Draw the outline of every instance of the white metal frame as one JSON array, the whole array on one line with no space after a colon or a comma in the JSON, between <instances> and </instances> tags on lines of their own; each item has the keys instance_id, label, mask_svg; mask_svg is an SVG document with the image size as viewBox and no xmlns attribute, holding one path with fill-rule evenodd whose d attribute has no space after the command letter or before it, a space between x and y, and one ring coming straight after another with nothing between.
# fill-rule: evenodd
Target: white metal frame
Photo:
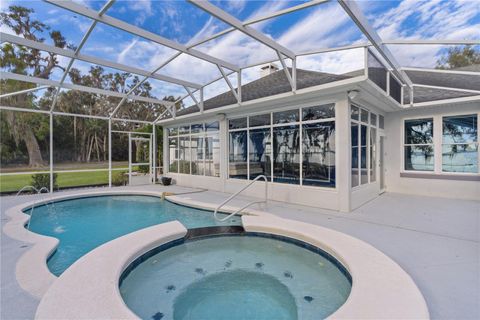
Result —
<instances>
[{"instance_id":1,"label":"white metal frame","mask_svg":"<svg viewBox=\"0 0 480 320\"><path fill-rule=\"evenodd\" d=\"M241 92L242 82L241 71L245 69L267 63L271 61L243 66L239 66L199 51L195 47L237 30L276 51L277 59L273 61L280 61L291 87L291 93L296 94L296 63L297 57L315 54L360 48L375 47L387 66L388 73L392 75L405 86L410 87L411 106L418 107L451 103L480 101L480 90L421 85L412 83L405 71L421 71L478 75L479 72L439 70L428 70L417 68L403 68L399 64L386 45L480 45L480 39L466 40L437 39L415 40L392 39L384 40L380 37L363 14L354 0L336 0L370 42L347 45L338 47L316 49L305 52L294 52L254 29L250 25L324 3L330 0L313 0L242 22L209 2L197 0L188 0L194 5L230 25L230 28L189 44L183 45L107 15L108 10L113 6L116 0L109 0L98 12L68 0L43 0L58 7L89 18L91 23L76 50L63 49L43 43L0 32L1 43L7 42L48 52L70 58L68 65L60 81L56 81L2 71L0 75L1 79L9 79L37 84L35 88L0 94L0 98L30 93L51 87L57 88L50 110L26 109L9 106L0 106L0 110L41 113L50 115L50 173L51 179L50 192L53 192L53 116L57 115L93 118L108 120L109 126L109 185L111 186L111 146L112 121L123 121L149 124L153 124L154 140L155 140L156 125L176 118L177 107L185 98L190 97L199 108L198 114L204 113L204 88L216 81L223 79L237 100L236 108L244 105ZM86 55L81 52L90 35L99 22L178 51L152 71L147 71L115 62ZM65 83L69 71L76 59L145 77L130 92L124 93ZM110 115L101 116L59 112L54 109L61 89L67 89L122 98ZM182 55L189 55L218 66L221 76L207 83L202 84L175 78L157 72ZM150 78L185 87L186 94L174 102L133 95L134 90ZM128 99L163 106L161 114L153 122L134 119L125 119L116 117L117 112ZM425 87L471 93L476 94L469 97L419 103L413 103L414 87ZM234 87L228 77L236 72L237 75L237 88ZM284 59L290 59L292 64L290 72ZM312 88L318 90L331 85ZM410 107L403 104L403 93L401 107ZM194 95L199 91L199 99ZM171 116L163 119L167 113ZM351 81L358 81L359 76ZM367 65L365 75L368 76ZM195 116L197 112L188 116ZM155 155L153 161L155 166ZM387 87L387 97L389 92Z\"/></svg>"},{"instance_id":2,"label":"white metal frame","mask_svg":"<svg viewBox=\"0 0 480 320\"><path fill-rule=\"evenodd\" d=\"M349 104L350 106L350 114L349 118L350 122L350 132L352 123L356 124L358 128L358 137L357 154L358 164L357 168L358 172L358 183L356 186L352 186L353 191L360 189L373 183L379 183L378 170L379 159L378 156L378 150L380 131L384 131L379 127L379 119L381 115L377 112L375 112L359 103L354 102ZM361 181L361 170L362 172L361 163L361 126L363 125L367 127L366 148L366 164L367 178L367 182L362 184ZM375 158L376 166L371 168L371 161L372 161L370 152L371 146L371 132L372 128L376 130L375 145ZM359 119L351 119L351 113L352 107L355 107L359 109ZM361 113L362 109L368 113L368 119L366 123L361 120ZM376 117L376 121L375 125L372 125L371 116L373 113ZM372 181L371 176L371 171L375 170L375 179L376 180ZM351 172L350 174L350 180L351 178ZM352 145L349 147L353 147Z\"/></svg>"},{"instance_id":3,"label":"white metal frame","mask_svg":"<svg viewBox=\"0 0 480 320\"><path fill-rule=\"evenodd\" d=\"M229 180L252 181L250 174L250 131L257 129L270 129L270 136L271 142L273 145L273 129L292 126L298 126L299 130L299 138L301 142L299 152L299 184L288 184L274 181L273 167L273 148L271 149L269 157L270 159L270 170L268 182L273 185L277 184L282 185L290 185L302 188L310 188L328 190L326 191L338 190L338 185L336 181L334 187L319 186L304 184L303 179L303 124L310 124L330 122L337 122L337 107L335 98L316 102L303 103L294 107L286 106L268 111L261 111L246 115L240 115L228 118L227 121L236 119L247 118L247 125L245 128L229 129L226 130L227 140L228 142L230 132L239 132L244 131L247 135L247 178L245 179L233 178L229 176L228 168L230 167L229 158L227 154L227 174L226 179ZM318 106L328 105L330 104L334 104L335 116L330 118L304 121L302 118L302 110L308 108ZM273 124L273 114L277 112L288 111L290 110L295 110L299 112L299 120L295 122L277 124ZM268 125L250 127L250 117L258 115L264 115L266 114L270 114L270 124ZM335 160L335 166L337 169L337 164ZM328 180L321 180L327 182Z\"/></svg>"},{"instance_id":4,"label":"white metal frame","mask_svg":"<svg viewBox=\"0 0 480 320\"><path fill-rule=\"evenodd\" d=\"M400 146L401 146L400 157L401 158L400 165L400 173L423 174L435 176L480 176L480 145L479 141L480 133L480 112L465 112L451 111L433 115L424 115L407 117L403 117L400 119L401 123ZM477 148L477 164L478 172L443 172L442 167L443 160L442 153L442 148L444 144L442 141L443 129L443 118L451 116L473 115L477 114L477 141L473 143L465 143L468 144L476 144ZM418 120L420 119L432 119L433 123L433 142L427 145L433 145L434 161L434 167L432 171L412 170L405 170L405 146L409 146L405 142L405 122L409 120Z\"/></svg>"},{"instance_id":5,"label":"white metal frame","mask_svg":"<svg viewBox=\"0 0 480 320\"><path fill-rule=\"evenodd\" d=\"M153 171L152 166L153 168L152 149L152 134L147 134L151 137L147 138L131 136L139 133L132 132L127 132L128 136L129 153L128 168L128 177L129 181L128 182L131 186L132 178L132 167L134 166L147 165L149 168L149 179L150 183L154 183L156 181L152 180L153 175ZM149 148L149 162L132 162L132 145L135 141L148 142Z\"/></svg>"}]
</instances>

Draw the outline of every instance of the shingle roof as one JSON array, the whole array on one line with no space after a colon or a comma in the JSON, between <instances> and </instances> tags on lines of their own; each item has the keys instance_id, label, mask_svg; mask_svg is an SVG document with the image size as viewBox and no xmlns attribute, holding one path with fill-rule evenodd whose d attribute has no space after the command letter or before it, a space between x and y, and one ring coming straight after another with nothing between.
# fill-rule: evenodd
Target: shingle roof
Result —
<instances>
[{"instance_id":1,"label":"shingle roof","mask_svg":"<svg viewBox=\"0 0 480 320\"><path fill-rule=\"evenodd\" d=\"M460 71L465 71L480 72L480 64L474 64L469 66L461 67L453 69L453 70Z\"/></svg>"},{"instance_id":2,"label":"shingle roof","mask_svg":"<svg viewBox=\"0 0 480 320\"><path fill-rule=\"evenodd\" d=\"M442 73L425 70L409 70L405 72L415 84L427 85L461 89L480 90L480 75L475 75L448 73ZM479 95L475 93L455 91L453 90L415 87L414 92L414 103L451 99ZM404 89L404 103L410 103L410 99L408 91ZM454 69L457 71L467 71L465 70ZM473 65L471 69L475 68Z\"/></svg>"},{"instance_id":3,"label":"shingle roof","mask_svg":"<svg viewBox=\"0 0 480 320\"><path fill-rule=\"evenodd\" d=\"M448 73L444 73L424 71L417 71L409 70L405 72L409 76L413 83L426 85L447 87L452 88L467 89L476 90L480 90L480 75L471 75Z\"/></svg>"},{"instance_id":4,"label":"shingle roof","mask_svg":"<svg viewBox=\"0 0 480 320\"><path fill-rule=\"evenodd\" d=\"M474 93L456 91L450 90L419 87L414 87L414 103L418 103L430 101L434 101L450 99L466 97L478 95ZM404 103L409 105L410 101L408 90L404 90Z\"/></svg>"},{"instance_id":5,"label":"shingle roof","mask_svg":"<svg viewBox=\"0 0 480 320\"><path fill-rule=\"evenodd\" d=\"M419 84L463 89L480 90L480 75L471 75L433 72L426 70L407 70L407 74L415 84ZM248 101L287 92L291 90L288 80L283 70L279 70L269 75L256 80L242 86L242 101ZM363 74L363 70L356 70L342 75L338 75L326 73L297 69L297 88L300 89L346 79ZM462 92L452 90L436 89L415 87L414 103L472 96L478 95L476 93ZM204 101L204 110L209 110L236 103L236 99L232 93L228 91ZM178 116L200 111L195 104L184 109L176 111ZM459 71L478 71L480 68L480 64L467 67L455 69ZM408 91L404 89L404 103L408 104L410 99Z\"/></svg>"},{"instance_id":6,"label":"shingle roof","mask_svg":"<svg viewBox=\"0 0 480 320\"><path fill-rule=\"evenodd\" d=\"M248 101L287 92L291 91L290 84L284 71L280 70L269 75L246 84L242 86L242 101ZM297 88L300 89L346 79L351 78L351 76L333 74L297 69ZM234 104L237 102L233 94L230 91L226 92L204 101L204 110L208 110L228 105ZM198 106L194 105L185 109L177 111L177 115L181 115L188 114L199 111Z\"/></svg>"}]
</instances>

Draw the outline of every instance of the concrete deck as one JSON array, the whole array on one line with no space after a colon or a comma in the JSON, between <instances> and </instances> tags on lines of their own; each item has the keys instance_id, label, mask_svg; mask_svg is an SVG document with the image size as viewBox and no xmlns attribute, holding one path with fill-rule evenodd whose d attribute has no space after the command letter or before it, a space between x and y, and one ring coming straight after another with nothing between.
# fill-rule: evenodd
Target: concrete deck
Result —
<instances>
[{"instance_id":1,"label":"concrete deck","mask_svg":"<svg viewBox=\"0 0 480 320\"><path fill-rule=\"evenodd\" d=\"M279 216L319 225L346 233L368 242L385 253L402 266L412 277L425 296L432 319L480 319L480 308L478 302L480 298L480 201L470 201L420 197L386 193L351 213L341 213L309 207L276 202L271 202L261 209ZM2 233L1 254L1 319L32 319L39 301L21 290L15 279L15 263L26 248L23 243L10 239ZM208 191L199 193L186 194L182 197L204 202L220 203L230 195ZM6 209L22 202L30 202L33 196L17 197L1 197L2 228L7 219L4 214ZM194 189L176 187L147 186L149 187L129 187L135 190L150 190L176 192L187 192ZM239 205L248 202L248 198L240 198L232 204Z\"/></svg>"}]
</instances>

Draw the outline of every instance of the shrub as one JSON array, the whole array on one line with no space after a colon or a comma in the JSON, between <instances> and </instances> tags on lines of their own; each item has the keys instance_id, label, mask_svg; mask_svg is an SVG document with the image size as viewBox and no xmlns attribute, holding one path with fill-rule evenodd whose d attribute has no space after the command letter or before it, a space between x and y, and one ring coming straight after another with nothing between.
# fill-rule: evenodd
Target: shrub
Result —
<instances>
[{"instance_id":1,"label":"shrub","mask_svg":"<svg viewBox=\"0 0 480 320\"><path fill-rule=\"evenodd\" d=\"M39 190L44 187L50 190L50 174L46 173L47 174L34 174L30 177L32 178L31 183L32 186ZM53 190L58 189L57 178L57 174L53 172Z\"/></svg>"},{"instance_id":2,"label":"shrub","mask_svg":"<svg viewBox=\"0 0 480 320\"><path fill-rule=\"evenodd\" d=\"M127 184L128 180L128 176L127 176L125 171L118 171L114 173L112 173L112 185L115 186L124 186Z\"/></svg>"},{"instance_id":3,"label":"shrub","mask_svg":"<svg viewBox=\"0 0 480 320\"><path fill-rule=\"evenodd\" d=\"M138 165L138 171L141 173L145 173L143 174L149 173L149 166L147 165L140 165L139 167Z\"/></svg>"}]
</instances>

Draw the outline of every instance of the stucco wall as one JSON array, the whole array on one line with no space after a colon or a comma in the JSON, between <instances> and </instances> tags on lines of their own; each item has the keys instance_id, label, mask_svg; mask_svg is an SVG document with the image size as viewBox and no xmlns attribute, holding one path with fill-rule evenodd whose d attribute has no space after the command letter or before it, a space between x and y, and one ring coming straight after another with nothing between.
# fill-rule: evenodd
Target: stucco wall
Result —
<instances>
[{"instance_id":1,"label":"stucco wall","mask_svg":"<svg viewBox=\"0 0 480 320\"><path fill-rule=\"evenodd\" d=\"M386 190L390 192L398 192L400 193L442 197L460 199L480 199L480 186L479 175L467 175L469 177L458 175L434 175L428 178L423 178L401 177L402 167L402 137L403 123L405 119L419 117L436 117L440 118L444 115L458 115L476 113L480 112L480 103L473 104L450 106L441 106L426 107L387 114L385 120L386 143L385 147L386 181ZM433 129L437 139L441 139L441 126ZM436 156L436 162L441 164L440 159ZM473 181L477 176L477 181Z\"/></svg>"}]
</instances>

